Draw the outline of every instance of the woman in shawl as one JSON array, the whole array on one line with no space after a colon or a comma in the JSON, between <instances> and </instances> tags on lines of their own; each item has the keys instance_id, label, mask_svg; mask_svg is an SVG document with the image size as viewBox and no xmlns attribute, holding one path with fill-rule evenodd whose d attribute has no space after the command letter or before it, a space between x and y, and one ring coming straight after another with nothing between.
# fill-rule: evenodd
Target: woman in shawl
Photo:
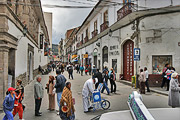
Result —
<instances>
[{"instance_id":1,"label":"woman in shawl","mask_svg":"<svg viewBox=\"0 0 180 120\"><path fill-rule=\"evenodd\" d=\"M63 120L75 120L75 117L74 112L75 112L72 96L71 87L71 83L69 82L67 82L65 87L64 87L60 103L60 110L58 111L60 111L59 115L60 113L60 118ZM62 108L62 106L67 106L68 110L67 108L67 111L63 111Z\"/></svg>"}]
</instances>

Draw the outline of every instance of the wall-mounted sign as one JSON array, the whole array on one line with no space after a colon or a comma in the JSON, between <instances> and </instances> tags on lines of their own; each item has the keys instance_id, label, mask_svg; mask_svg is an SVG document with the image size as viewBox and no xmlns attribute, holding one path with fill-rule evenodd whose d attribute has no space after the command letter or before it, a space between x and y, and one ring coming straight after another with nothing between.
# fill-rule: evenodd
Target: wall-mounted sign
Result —
<instances>
[{"instance_id":1,"label":"wall-mounted sign","mask_svg":"<svg viewBox=\"0 0 180 120\"><path fill-rule=\"evenodd\" d=\"M112 45L114 46L110 46L110 49L109 56L112 56L119 55L118 46L119 45ZM114 50L116 51L113 51Z\"/></svg>"},{"instance_id":2,"label":"wall-mounted sign","mask_svg":"<svg viewBox=\"0 0 180 120\"><path fill-rule=\"evenodd\" d=\"M83 58L88 58L88 54L83 54Z\"/></svg>"},{"instance_id":3,"label":"wall-mounted sign","mask_svg":"<svg viewBox=\"0 0 180 120\"><path fill-rule=\"evenodd\" d=\"M140 48L134 48L134 61L140 61Z\"/></svg>"},{"instance_id":4,"label":"wall-mounted sign","mask_svg":"<svg viewBox=\"0 0 180 120\"><path fill-rule=\"evenodd\" d=\"M44 42L44 56L48 56L49 52L49 49L48 42Z\"/></svg>"},{"instance_id":5,"label":"wall-mounted sign","mask_svg":"<svg viewBox=\"0 0 180 120\"><path fill-rule=\"evenodd\" d=\"M40 36L40 49L43 49L43 41L44 35L42 33Z\"/></svg>"}]
</instances>

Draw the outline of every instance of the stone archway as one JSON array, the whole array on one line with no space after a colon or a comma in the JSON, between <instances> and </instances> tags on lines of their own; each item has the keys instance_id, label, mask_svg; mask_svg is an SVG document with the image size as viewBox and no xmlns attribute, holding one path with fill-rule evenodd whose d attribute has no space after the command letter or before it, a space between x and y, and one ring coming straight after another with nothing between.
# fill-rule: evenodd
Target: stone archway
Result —
<instances>
[{"instance_id":1,"label":"stone archway","mask_svg":"<svg viewBox=\"0 0 180 120\"><path fill-rule=\"evenodd\" d=\"M124 43L123 48L123 78L126 80L130 81L132 76L134 75L134 62L133 58L134 52L134 42L130 40L128 40Z\"/></svg>"}]
</instances>

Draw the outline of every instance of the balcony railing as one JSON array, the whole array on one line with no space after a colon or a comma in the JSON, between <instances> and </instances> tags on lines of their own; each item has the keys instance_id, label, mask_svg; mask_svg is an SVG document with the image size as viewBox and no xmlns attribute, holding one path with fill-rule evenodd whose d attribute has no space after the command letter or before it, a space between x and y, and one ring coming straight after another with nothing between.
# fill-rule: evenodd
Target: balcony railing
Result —
<instances>
[{"instance_id":1,"label":"balcony railing","mask_svg":"<svg viewBox=\"0 0 180 120\"><path fill-rule=\"evenodd\" d=\"M108 21L104 22L104 23L100 25L100 32L102 32L109 27L109 21Z\"/></svg>"},{"instance_id":2,"label":"balcony railing","mask_svg":"<svg viewBox=\"0 0 180 120\"><path fill-rule=\"evenodd\" d=\"M98 34L98 30L97 29L93 31L92 34L92 38L96 36Z\"/></svg>"},{"instance_id":3,"label":"balcony railing","mask_svg":"<svg viewBox=\"0 0 180 120\"><path fill-rule=\"evenodd\" d=\"M88 37L87 35L84 39L85 43L88 42Z\"/></svg>"},{"instance_id":4,"label":"balcony railing","mask_svg":"<svg viewBox=\"0 0 180 120\"><path fill-rule=\"evenodd\" d=\"M117 21L121 20L123 18L129 14L132 13L132 9L134 6L134 4L132 3L128 3L125 5L117 11Z\"/></svg>"}]
</instances>

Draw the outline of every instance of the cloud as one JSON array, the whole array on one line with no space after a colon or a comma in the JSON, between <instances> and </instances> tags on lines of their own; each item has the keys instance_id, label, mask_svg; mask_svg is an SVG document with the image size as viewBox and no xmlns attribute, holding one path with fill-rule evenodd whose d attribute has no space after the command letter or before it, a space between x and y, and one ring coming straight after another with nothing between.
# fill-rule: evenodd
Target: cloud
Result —
<instances>
[{"instance_id":1,"label":"cloud","mask_svg":"<svg viewBox=\"0 0 180 120\"><path fill-rule=\"evenodd\" d=\"M92 8L81 9L77 9L59 8L47 8L43 7L43 11L48 12L52 12L53 14L53 36L52 40L53 44L58 44L62 36L63 39L65 35L65 34L68 29L72 29L72 28L80 26L88 15L90 11ZM63 6L64 5L72 6L73 5L80 5L76 3L71 3L60 0L50 0L52 1L46 0L41 0L42 4L59 5ZM87 0L80 0L85 2Z\"/></svg>"}]
</instances>

